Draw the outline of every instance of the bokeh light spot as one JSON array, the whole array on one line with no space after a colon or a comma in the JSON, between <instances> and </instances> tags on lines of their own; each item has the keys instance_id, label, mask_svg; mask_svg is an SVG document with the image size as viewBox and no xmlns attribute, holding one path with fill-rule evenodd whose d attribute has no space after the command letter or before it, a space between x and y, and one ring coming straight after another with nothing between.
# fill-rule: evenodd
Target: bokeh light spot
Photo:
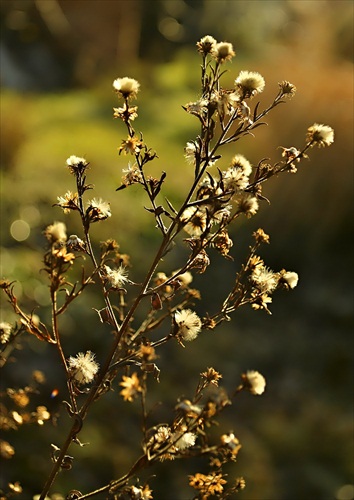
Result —
<instances>
[{"instance_id":1,"label":"bokeh light spot","mask_svg":"<svg viewBox=\"0 0 354 500\"><path fill-rule=\"evenodd\" d=\"M40 212L36 206L32 205L27 205L23 207L22 207L20 211L20 215L21 219L28 223L31 227L39 223L41 218Z\"/></svg>"},{"instance_id":2,"label":"bokeh light spot","mask_svg":"<svg viewBox=\"0 0 354 500\"><path fill-rule=\"evenodd\" d=\"M353 500L354 498L354 485L350 484L345 484L338 489L336 493L336 500Z\"/></svg>"},{"instance_id":3,"label":"bokeh light spot","mask_svg":"<svg viewBox=\"0 0 354 500\"><path fill-rule=\"evenodd\" d=\"M177 41L182 38L184 33L184 29L182 25L174 18L170 17L164 17L160 22L158 26L161 33L166 39L173 41Z\"/></svg>"},{"instance_id":4,"label":"bokeh light spot","mask_svg":"<svg viewBox=\"0 0 354 500\"><path fill-rule=\"evenodd\" d=\"M10 229L10 233L13 238L17 241L24 241L29 237L30 233L30 227L28 223L26 221L22 220L15 220L11 225Z\"/></svg>"}]
</instances>

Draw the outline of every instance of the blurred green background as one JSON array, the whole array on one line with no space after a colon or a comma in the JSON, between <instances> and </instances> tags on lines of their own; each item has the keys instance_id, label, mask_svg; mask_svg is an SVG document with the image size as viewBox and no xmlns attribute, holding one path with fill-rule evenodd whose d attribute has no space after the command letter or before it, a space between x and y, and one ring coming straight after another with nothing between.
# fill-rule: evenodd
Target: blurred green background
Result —
<instances>
[{"instance_id":1,"label":"blurred green background","mask_svg":"<svg viewBox=\"0 0 354 500\"><path fill-rule=\"evenodd\" d=\"M261 226L271 237L271 245L261 252L270 268L294 270L300 274L299 286L292 293L275 296L271 316L242 309L227 326L204 334L185 350L171 344L160 350L161 384L151 382L151 404L164 400L158 412L166 422L178 396L192 397L199 373L210 365L224 374L223 385L230 390L237 385L241 371L257 369L267 378L267 391L260 399L243 393L223 417L220 432L233 431L243 444L237 463L228 469L229 477L244 476L248 487L237 496L241 500L350 500L354 499L352 403L353 381L353 147L353 3L349 1L132 0L1 0L1 275L18 280L16 292L29 311L39 302L41 319L49 320L47 285L42 269L43 229L55 220L65 220L69 234L81 232L77 220L52 206L58 196L74 188L64 162L72 153L90 160L89 181L95 184L93 195L111 201L112 218L91 228L94 243L113 236L132 258L131 278L139 283L158 243L158 234L150 215L142 208L147 202L137 187L115 193L130 157L118 157L117 149L126 133L121 123L112 119L112 107L118 105L111 84L115 77L130 76L140 81L139 116L134 128L143 132L146 143L158 153L159 159L151 164L151 175L166 171L165 195L177 205L186 193L192 174L183 157L183 146L198 135L198 122L182 110L181 105L198 98L200 61L194 45L205 34L233 43L237 56L227 67L224 84L231 84L241 70L259 71L266 79L266 89L259 100L265 106L277 92L277 82L287 79L299 89L293 100L275 110L268 118L268 127L257 129L256 138L248 137L224 152L224 167L235 152L243 153L254 165L265 156L276 162L279 158L278 146L302 147L307 128L315 122L328 124L335 129L335 144L328 149L313 150L296 175L282 175L265 186L264 193L272 202L263 204L259 215L234 227L233 264L211 253L212 267L193 282L204 300L196 306L199 313L212 312L223 298L251 240L252 231ZM40 490L49 468L49 443L61 444L68 422L59 402L66 397L54 349L28 338L23 349L15 353L16 361L3 368L1 388L26 386L34 368L42 370L48 379L40 395L34 397L30 405L46 404L52 412L61 411L57 424L35 428L23 426L2 436L16 448L15 457L2 465L1 487L20 478L26 499ZM92 445L72 450L78 460L72 471L61 474L54 490L63 493L74 487L85 493L124 473L139 453L139 404L122 403L117 385L114 392L94 406L81 437ZM91 308L101 308L93 289L61 321L68 356L80 350L92 349L101 361L111 339ZM156 500L186 500L194 495L185 475L208 470L197 462L167 463L146 472ZM10 322L15 318L4 303L0 320ZM177 252L166 273L180 265L184 254ZM61 391L54 401L49 396L55 386Z\"/></svg>"}]
</instances>

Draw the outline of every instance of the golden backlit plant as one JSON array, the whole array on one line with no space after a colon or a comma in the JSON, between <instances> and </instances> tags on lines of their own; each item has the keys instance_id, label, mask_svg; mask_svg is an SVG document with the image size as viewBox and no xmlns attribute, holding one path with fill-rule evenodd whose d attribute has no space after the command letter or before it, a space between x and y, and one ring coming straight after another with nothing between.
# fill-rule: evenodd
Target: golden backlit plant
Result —
<instances>
[{"instance_id":1,"label":"golden backlit plant","mask_svg":"<svg viewBox=\"0 0 354 500\"><path fill-rule=\"evenodd\" d=\"M98 252L93 247L90 237L93 223L101 223L112 216L109 202L88 195L93 188L87 178L91 166L86 159L72 154L65 163L75 185L58 199L56 205L67 215L75 211L81 222L81 235L68 234L64 222L53 222L45 231L48 247L44 255L44 269L48 276L51 305L51 324L42 323L40 308L32 312L24 312L16 297L13 282L5 278L0 285L19 320L14 326L4 321L0 323L1 365L5 364L26 332L55 347L67 387L67 397L63 404L71 419L71 425L61 443L48 443L48 477L43 479L43 491L34 497L43 500L54 490L58 473L75 467L75 445L81 445L80 434L91 407L115 387L119 389L120 398L116 398L117 407L140 399L142 418L142 436L141 453L129 470L94 491L81 492L72 484L72 490L49 498L83 499L88 498L153 499L153 484L139 482L140 472L160 461L172 461L179 458L208 457L208 470L191 471L188 481L195 499L226 498L246 487L242 476L230 481L223 470L225 464L236 461L241 445L235 433L219 430L219 439L215 441L211 434L223 409L232 404L241 390L260 396L267 386L264 376L253 369L241 374L239 383L229 395L218 385L223 375L211 367L205 367L189 399L176 395L169 422L159 422L158 410L151 411L146 400L151 377L159 380L161 376L157 353L162 345L172 342L177 350L231 319L233 314L242 305L269 313L274 292L279 289L290 290L298 285L297 272L270 269L259 255L260 246L271 241L263 229L253 232L253 243L226 296L215 298L213 311L195 312L195 303L202 298L200 292L191 286L195 274L203 274L212 262L209 249L213 249L229 261L233 261L233 242L228 231L240 217L251 218L267 200L262 193L263 184L271 178L285 172L295 174L311 148L331 145L334 139L334 131L326 125L315 124L309 127L303 146L281 147L280 160L273 164L263 159L254 165L234 148L234 155L226 160L222 155L224 148L255 132L269 112L295 94L296 88L288 81L280 81L274 101L263 110L254 98L265 88L265 80L259 73L242 70L236 77L232 88L222 87L223 67L236 55L232 45L205 35L196 45L201 57L201 86L197 100L183 105L184 110L199 121L199 135L185 144L184 155L193 174L185 200L177 208L162 194L167 175L164 171L157 179L149 174L149 164L157 155L146 143L142 133L135 130L132 123L138 118L138 108L135 104L141 85L133 78L118 78L112 83L120 105L114 109L114 117L122 121L128 133L117 150L130 158L117 191L138 184L146 193L151 222L159 233L160 243L156 254L146 258L146 274L136 277L128 255L122 252L113 235L102 243ZM85 290L95 284L101 286L97 304L97 318L113 335L100 365L94 352L71 352L66 339L64 350L59 319ZM19 389L7 388L2 407L1 425L4 431L35 422L43 425L52 417L45 406L39 406L31 414L25 409L32 394L39 391L45 375L37 371L28 387ZM167 269L164 257L182 245L188 249L189 255L177 270ZM16 450L5 439L1 444L1 456L12 461ZM17 483L10 483L2 499L22 492L21 476ZM73 281L74 270L82 268L81 280ZM138 321L136 313L141 309L148 310L143 320Z\"/></svg>"}]
</instances>

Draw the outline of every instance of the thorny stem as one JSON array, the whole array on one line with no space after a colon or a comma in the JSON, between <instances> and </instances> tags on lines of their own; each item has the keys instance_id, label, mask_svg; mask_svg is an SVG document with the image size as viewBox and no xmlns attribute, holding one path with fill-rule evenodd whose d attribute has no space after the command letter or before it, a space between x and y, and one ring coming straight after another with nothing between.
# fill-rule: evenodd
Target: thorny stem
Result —
<instances>
[{"instance_id":1,"label":"thorny stem","mask_svg":"<svg viewBox=\"0 0 354 500\"><path fill-rule=\"evenodd\" d=\"M179 438L179 436L174 440L169 441L165 447L162 447L158 450L150 457L148 452L138 458L128 473L124 475L119 479L110 481L108 484L96 490L81 496L77 500L83 500L97 495L106 491L113 491L125 485L129 479L131 477L139 470L152 466L160 457L169 452L169 450L175 446ZM185 432L192 431L198 423L200 419L199 415L190 420ZM194 404L198 402L202 396L202 392L208 384L196 389L198 390L193 400ZM202 448L201 453L205 454L216 448L208 447L206 449ZM240 386L236 389L235 394L244 387Z\"/></svg>"},{"instance_id":2,"label":"thorny stem","mask_svg":"<svg viewBox=\"0 0 354 500\"><path fill-rule=\"evenodd\" d=\"M105 362L98 375L96 383L92 388L86 400L79 413L83 421L91 404L94 400L114 359L122 337L124 334L135 311L142 300L146 296L148 287L152 277L164 253L174 236L172 236L175 226L179 223L180 217L192 198L193 194L211 159L219 147L226 142L224 140L233 122L233 118L237 116L237 110L226 125L222 130L221 133L212 150L208 154L208 147L209 141L205 139L206 145L206 157L204 160L204 165L196 175L188 194L178 213L164 234L163 240L158 250L142 285L140 291L124 319L120 327L119 327L108 296L103 284L104 294L104 298L108 312L113 322L116 332L116 336ZM39 500L43 500L55 478L64 457L72 439L75 426L73 426L67 439L64 444L58 459L55 463L51 474ZM89 230L87 222L85 218L82 197L82 183L78 179L79 207L85 231L85 236L88 252L95 268L98 269L97 264L89 237ZM131 137L135 133L129 124L128 130ZM258 119L266 113L258 115ZM98 272L101 278L100 270Z\"/></svg>"},{"instance_id":3,"label":"thorny stem","mask_svg":"<svg viewBox=\"0 0 354 500\"><path fill-rule=\"evenodd\" d=\"M292 159L288 159L282 167L277 170L268 172L262 177L259 178L255 181L249 184L250 185L246 188L248 189L252 188L264 182L273 176L288 170L289 166L293 163L303 158L307 150L308 150L312 147L313 143L313 141L307 143L301 151L293 158Z\"/></svg>"},{"instance_id":4,"label":"thorny stem","mask_svg":"<svg viewBox=\"0 0 354 500\"><path fill-rule=\"evenodd\" d=\"M141 158L140 153L136 153L135 158L143 180L143 184L151 202L158 225L163 234L163 238L137 295L130 308L123 319L122 310L120 315L121 325L119 325L111 303L104 281L104 277L97 263L92 247L89 234L89 227L90 223L83 206L83 194L88 187L84 185L85 177L82 172L77 173L78 206L84 228L87 252L100 279L107 311L116 333L114 341L97 377L95 385L91 389L79 412L68 377L69 391L72 403L74 421L41 493L39 500L43 500L50 489L58 473L70 445L80 431L89 408L97 396L109 370L130 359L135 355L126 356L117 362L116 358L121 341L127 330L130 322L141 301L149 294L148 287L161 259L180 229L180 219L183 212L190 203L197 186L210 162L219 147L234 141L240 136L249 132L257 122L279 103L282 96L280 92L271 105L262 112L254 117L254 122L245 128L237 129L235 133L227 137L232 125L237 117L237 108L224 126L221 122L221 133L209 152L209 145L212 138L212 130L213 122L212 117L208 116L207 122L202 124L201 135L202 147L196 160L196 170L194 180L183 203L168 229L164 226L161 216L157 211L153 189L149 187L143 169L145 161ZM103 487L80 497L82 499L89 498L112 488L116 489L125 484L132 475L138 470L153 462L144 454L135 463L127 474ZM64 312L63 306L57 311L55 290L52 294L52 310L53 332L61 359L67 374L68 370L59 335L57 321L58 312ZM206 59L204 55L202 67L202 91L208 95L209 99L213 88L219 84L219 64L212 72L212 81L207 80L207 71ZM229 312L239 306L242 301L242 297L231 306L230 302L238 291L242 272L244 274L250 259L237 278L235 286L223 303L220 313L223 317ZM273 175L287 169L291 162L303 156L306 150L311 147L313 143L308 143L295 159L289 160L277 171L273 171ZM143 427L144 434L146 434L146 417L145 392L142 396L143 416L144 420ZM252 188L266 180L272 175L268 173L249 185L248 188ZM135 132L130 123L127 115L125 122L127 126L130 137L134 136ZM157 346L172 338L170 334L151 345ZM128 102L126 98L126 106L128 110ZM163 449L159 454L166 453ZM256 250L252 248L251 255ZM159 456L158 452L153 458ZM200 168L201 161L203 166Z\"/></svg>"},{"instance_id":5,"label":"thorny stem","mask_svg":"<svg viewBox=\"0 0 354 500\"><path fill-rule=\"evenodd\" d=\"M60 453L58 457L54 463L52 470L44 486L41 494L38 500L45 500L46 495L53 483L59 471L61 465L65 457L67 451L72 441L77 433L78 426L78 422L79 421L75 420L61 449L60 448Z\"/></svg>"},{"instance_id":6,"label":"thorny stem","mask_svg":"<svg viewBox=\"0 0 354 500\"><path fill-rule=\"evenodd\" d=\"M120 327L117 322L109 299L107 293L104 293L105 302L109 313L113 321L117 334L105 362L98 375L96 383L92 388L85 402L80 410L79 415L82 420L86 417L88 409L91 404L94 400L109 369L111 363L115 355L121 339L129 324L130 320L141 301L145 297L146 291L151 279L170 240L170 236L176 223L176 219L172 223L163 240L146 276L139 293L132 305ZM46 495L54 481L67 451L76 433L76 425L73 425L65 442L62 447L58 458L54 464L52 470L44 487L39 500L44 500ZM96 269L97 267L96 261L88 233L88 229L85 225L85 235L88 252L93 262Z\"/></svg>"},{"instance_id":7,"label":"thorny stem","mask_svg":"<svg viewBox=\"0 0 354 500\"><path fill-rule=\"evenodd\" d=\"M110 483L96 490L84 495L80 496L77 500L83 500L94 496L105 491L107 491L113 488L116 489L122 486L127 482L129 478L135 474L137 470L144 468L149 463L146 455L144 454L136 461L128 473L121 477L120 479L111 481Z\"/></svg>"},{"instance_id":8,"label":"thorny stem","mask_svg":"<svg viewBox=\"0 0 354 500\"><path fill-rule=\"evenodd\" d=\"M62 346L58 326L57 298L56 290L51 289L52 316L52 322L53 336L56 342L55 344L58 350L61 361L64 367L67 379L68 392L70 397L71 403L77 413L77 407L76 402L72 388L69 373L68 368Z\"/></svg>"},{"instance_id":9,"label":"thorny stem","mask_svg":"<svg viewBox=\"0 0 354 500\"><path fill-rule=\"evenodd\" d=\"M145 190L147 193L154 211L155 217L157 221L159 229L162 231L162 234L165 234L165 227L162 220L161 215L157 213L157 207L155 203L155 198L153 194L150 190L146 179L143 167L145 163L141 159L139 151L135 155L135 159L142 177ZM129 119L129 114L126 115L124 122L127 127L129 136L132 138L135 136L135 131L131 125ZM125 99L125 104L127 111L129 108L129 99L127 96Z\"/></svg>"}]
</instances>

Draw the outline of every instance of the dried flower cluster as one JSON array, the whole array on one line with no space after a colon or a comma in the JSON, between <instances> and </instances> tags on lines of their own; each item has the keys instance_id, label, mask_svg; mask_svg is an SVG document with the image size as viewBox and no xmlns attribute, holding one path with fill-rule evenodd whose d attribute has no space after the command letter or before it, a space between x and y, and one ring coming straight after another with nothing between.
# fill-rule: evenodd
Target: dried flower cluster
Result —
<instances>
[{"instance_id":1,"label":"dried flower cluster","mask_svg":"<svg viewBox=\"0 0 354 500\"><path fill-rule=\"evenodd\" d=\"M227 498L246 487L244 478L229 480L223 468L226 463L235 462L242 445L234 431L221 432L215 437L219 414L244 390L259 397L266 389L266 378L256 370L247 370L240 375L240 383L229 391L219 385L223 374L209 366L200 376L193 395L177 397L168 422L150 408L146 398L152 377L159 381L161 375L157 360L164 355L163 346L169 342L184 347L231 319L231 315L242 305L269 313L275 291L295 289L299 279L296 272L283 269L273 272L259 255L260 246L270 242L270 236L261 228L254 232L249 252L235 276L231 289L224 297L216 297L211 312L204 308L199 290L192 287L194 275L204 273L213 262L215 251L230 262L236 249L232 238L238 217L250 218L256 214L266 199L262 193L263 183L283 172L295 173L311 148L329 146L334 142L334 131L328 126L315 124L308 128L304 146L281 147L280 159L274 164L241 155L235 148L231 159L223 159L224 146L233 144L260 126L264 117L287 98L295 96L295 86L287 81L281 81L273 102L262 110L254 98L265 89L265 80L258 72L241 70L230 89L222 86L223 67L236 55L231 42L218 42L208 34L196 44L201 57L201 87L198 99L182 106L188 114L197 119L200 129L198 136L188 141L184 149L184 156L193 175L186 198L177 209L161 193L166 177L165 171L157 178L148 174L148 164L157 157L132 126L138 115L138 107L132 104L140 90L140 82L128 77L114 79L113 86L119 101L113 116L123 122L128 134L118 148L118 153L132 157L125 167L118 191L135 184L145 191L152 222L162 240L143 277L135 275L128 255L120 252L120 246L112 237L103 242L99 251L94 250L90 235L92 224L102 222L111 217L110 203L100 197L86 198L86 192L94 187L86 181L89 163L85 158L71 155L65 163L75 180L75 186L57 199L56 205L67 215L77 215L81 222L81 234L68 236L66 224L58 222L48 225L44 232L48 247L44 255L44 270L48 277L51 303L51 320L48 325L40 319L41 313L36 308L36 314L24 312L15 295L13 283L4 279L0 284L19 320L15 326L4 320L0 322L1 364L5 363L25 332L56 347L67 388L64 405L73 423L60 447L52 443L52 466L41 493L34 498L44 500L52 488L59 472L75 467L75 457L68 454L71 443L80 444L79 435L93 404L116 386L117 405L139 401L143 420L141 455L127 472L95 491L83 494L74 489L65 497L78 499L87 497L149 500L153 498L153 491L148 483L140 484L139 475L143 469L165 461L181 458L194 458L208 457L209 465L189 476L189 485L198 499ZM76 354L70 351L70 342L63 341L65 325L58 320L85 290L95 283L101 288L96 318L113 334L105 355L98 356L90 350ZM28 411L32 395L45 378L38 371L33 377L33 383L22 389L6 389L7 404L1 407L1 425L3 430L14 430L26 423L44 424L53 417L44 405ZM164 256L180 244L187 248L188 256L175 270L166 268ZM9 442L2 440L1 456L7 460L13 459L16 451ZM8 484L9 496L22 492L20 481ZM140 309L148 312L140 324L134 314ZM81 280L75 280L73 270L82 266ZM115 410L114 417L119 419L120 412Z\"/></svg>"}]
</instances>

